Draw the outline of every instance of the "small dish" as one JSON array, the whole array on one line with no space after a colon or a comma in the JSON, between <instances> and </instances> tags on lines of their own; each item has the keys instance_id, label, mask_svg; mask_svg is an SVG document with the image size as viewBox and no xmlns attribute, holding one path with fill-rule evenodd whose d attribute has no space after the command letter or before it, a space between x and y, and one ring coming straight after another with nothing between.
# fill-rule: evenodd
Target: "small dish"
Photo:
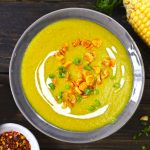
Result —
<instances>
[{"instance_id":1,"label":"small dish","mask_svg":"<svg viewBox=\"0 0 150 150\"><path fill-rule=\"evenodd\" d=\"M12 123L8 123L0 125L0 135L5 132L15 131L20 133L25 136L28 141L29 141L31 148L31 150L40 150L40 148L37 140L33 134L26 128L18 124Z\"/></svg>"}]
</instances>

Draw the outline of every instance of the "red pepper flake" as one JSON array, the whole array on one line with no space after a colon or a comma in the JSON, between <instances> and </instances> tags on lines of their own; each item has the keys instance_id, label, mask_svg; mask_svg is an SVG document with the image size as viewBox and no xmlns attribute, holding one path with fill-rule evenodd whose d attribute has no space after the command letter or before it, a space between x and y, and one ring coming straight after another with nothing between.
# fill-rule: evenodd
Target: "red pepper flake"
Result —
<instances>
[{"instance_id":1,"label":"red pepper flake","mask_svg":"<svg viewBox=\"0 0 150 150\"><path fill-rule=\"evenodd\" d=\"M10 131L12 132L4 132L4 133L0 135L0 150L10 150L8 149L13 150L31 150L31 147L28 140L27 140L25 136L20 133L15 131Z\"/></svg>"}]
</instances>

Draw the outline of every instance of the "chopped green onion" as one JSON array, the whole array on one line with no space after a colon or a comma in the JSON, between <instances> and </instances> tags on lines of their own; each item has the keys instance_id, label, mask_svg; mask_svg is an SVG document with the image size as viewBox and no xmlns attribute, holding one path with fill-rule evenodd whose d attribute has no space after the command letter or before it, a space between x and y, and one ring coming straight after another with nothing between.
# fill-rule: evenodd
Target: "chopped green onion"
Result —
<instances>
[{"instance_id":1,"label":"chopped green onion","mask_svg":"<svg viewBox=\"0 0 150 150\"><path fill-rule=\"evenodd\" d=\"M112 86L115 88L120 88L120 83L116 83Z\"/></svg>"},{"instance_id":2,"label":"chopped green onion","mask_svg":"<svg viewBox=\"0 0 150 150\"><path fill-rule=\"evenodd\" d=\"M112 80L116 78L116 76L111 75L110 78Z\"/></svg>"},{"instance_id":3,"label":"chopped green onion","mask_svg":"<svg viewBox=\"0 0 150 150\"><path fill-rule=\"evenodd\" d=\"M99 100L97 99L96 98L94 106L97 108L100 107L101 104Z\"/></svg>"},{"instance_id":4,"label":"chopped green onion","mask_svg":"<svg viewBox=\"0 0 150 150\"><path fill-rule=\"evenodd\" d=\"M88 111L91 112L92 112L99 108L100 106L101 105L99 100L97 98L94 102L94 104L88 107Z\"/></svg>"},{"instance_id":5,"label":"chopped green onion","mask_svg":"<svg viewBox=\"0 0 150 150\"><path fill-rule=\"evenodd\" d=\"M61 65L58 69L59 73L59 78L64 78L66 74L66 68L62 66Z\"/></svg>"},{"instance_id":6,"label":"chopped green onion","mask_svg":"<svg viewBox=\"0 0 150 150\"><path fill-rule=\"evenodd\" d=\"M86 70L91 71L93 68L89 65L85 65L84 68Z\"/></svg>"},{"instance_id":7,"label":"chopped green onion","mask_svg":"<svg viewBox=\"0 0 150 150\"><path fill-rule=\"evenodd\" d=\"M82 61L78 58L75 58L73 61L73 62L75 65L79 65L81 62Z\"/></svg>"},{"instance_id":8,"label":"chopped green onion","mask_svg":"<svg viewBox=\"0 0 150 150\"><path fill-rule=\"evenodd\" d=\"M54 74L49 74L49 78L53 79L55 76Z\"/></svg>"},{"instance_id":9,"label":"chopped green onion","mask_svg":"<svg viewBox=\"0 0 150 150\"><path fill-rule=\"evenodd\" d=\"M53 83L49 83L51 84L48 84L51 90L54 90L55 89L55 85Z\"/></svg>"},{"instance_id":10,"label":"chopped green onion","mask_svg":"<svg viewBox=\"0 0 150 150\"><path fill-rule=\"evenodd\" d=\"M57 95L58 101L59 104L62 103L63 93L64 92L60 92L58 96Z\"/></svg>"},{"instance_id":11,"label":"chopped green onion","mask_svg":"<svg viewBox=\"0 0 150 150\"><path fill-rule=\"evenodd\" d=\"M99 90L97 89L95 89L94 92L95 95L99 94Z\"/></svg>"},{"instance_id":12,"label":"chopped green onion","mask_svg":"<svg viewBox=\"0 0 150 150\"><path fill-rule=\"evenodd\" d=\"M95 111L96 110L95 106L92 105L88 107L88 111L91 112Z\"/></svg>"},{"instance_id":13,"label":"chopped green onion","mask_svg":"<svg viewBox=\"0 0 150 150\"><path fill-rule=\"evenodd\" d=\"M58 102L60 105L62 103L62 99L58 99L57 103Z\"/></svg>"},{"instance_id":14,"label":"chopped green onion","mask_svg":"<svg viewBox=\"0 0 150 150\"><path fill-rule=\"evenodd\" d=\"M61 72L66 72L66 68L62 66L61 66L57 69Z\"/></svg>"},{"instance_id":15,"label":"chopped green onion","mask_svg":"<svg viewBox=\"0 0 150 150\"><path fill-rule=\"evenodd\" d=\"M65 77L65 73L59 73L59 78L64 78Z\"/></svg>"},{"instance_id":16,"label":"chopped green onion","mask_svg":"<svg viewBox=\"0 0 150 150\"><path fill-rule=\"evenodd\" d=\"M82 100L82 97L83 96L79 95L77 97L77 101L79 104Z\"/></svg>"},{"instance_id":17,"label":"chopped green onion","mask_svg":"<svg viewBox=\"0 0 150 150\"><path fill-rule=\"evenodd\" d=\"M70 89L70 85L68 84L66 84L65 87L66 90L69 90Z\"/></svg>"},{"instance_id":18,"label":"chopped green onion","mask_svg":"<svg viewBox=\"0 0 150 150\"><path fill-rule=\"evenodd\" d=\"M93 91L93 89L89 88L88 88L84 90L84 94L87 95L91 95Z\"/></svg>"}]
</instances>

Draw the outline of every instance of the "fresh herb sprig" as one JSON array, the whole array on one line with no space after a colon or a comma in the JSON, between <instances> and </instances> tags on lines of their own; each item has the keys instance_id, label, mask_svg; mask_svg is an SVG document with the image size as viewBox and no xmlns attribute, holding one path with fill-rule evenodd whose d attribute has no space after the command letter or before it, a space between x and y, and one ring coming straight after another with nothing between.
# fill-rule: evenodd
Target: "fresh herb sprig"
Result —
<instances>
[{"instance_id":1,"label":"fresh herb sprig","mask_svg":"<svg viewBox=\"0 0 150 150\"><path fill-rule=\"evenodd\" d=\"M140 119L140 129L135 135L134 133L133 140L138 140L142 137L146 136L146 137L150 135L150 125L148 117L149 118L148 116L142 116ZM143 150L147 150L147 146L146 145L142 145L141 148Z\"/></svg>"},{"instance_id":2,"label":"fresh herb sprig","mask_svg":"<svg viewBox=\"0 0 150 150\"><path fill-rule=\"evenodd\" d=\"M134 140L138 140L140 137L145 136L149 136L150 134L150 126L148 122L146 121L140 121L141 127L140 131L137 132L133 137Z\"/></svg>"},{"instance_id":3,"label":"fresh herb sprig","mask_svg":"<svg viewBox=\"0 0 150 150\"><path fill-rule=\"evenodd\" d=\"M121 5L123 0L97 0L96 3L97 10L98 10L104 13L108 14L112 14L114 8L120 5Z\"/></svg>"}]
</instances>

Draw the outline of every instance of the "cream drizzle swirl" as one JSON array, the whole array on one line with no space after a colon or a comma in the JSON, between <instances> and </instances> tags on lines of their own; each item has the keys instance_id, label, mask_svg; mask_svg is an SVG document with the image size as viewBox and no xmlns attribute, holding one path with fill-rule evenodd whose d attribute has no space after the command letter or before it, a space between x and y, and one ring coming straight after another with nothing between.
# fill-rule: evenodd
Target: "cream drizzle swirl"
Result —
<instances>
[{"instance_id":1,"label":"cream drizzle swirl","mask_svg":"<svg viewBox=\"0 0 150 150\"><path fill-rule=\"evenodd\" d=\"M45 69L45 63L48 59L48 58L52 56L57 52L59 51L53 51L49 53L43 61L36 69L35 74L35 84L39 93L44 100L48 103L55 112L61 115L73 118L82 119L88 119L96 117L103 114L104 113L105 113L108 108L109 105L107 104L104 106L100 108L94 112L83 115L79 115L71 114L71 110L68 106L67 108L62 108L63 103L59 104L57 102L53 96L52 95L52 94L49 89L48 84L52 82L53 81L49 78L48 77L45 82L45 74L44 67Z\"/></svg>"},{"instance_id":2,"label":"cream drizzle swirl","mask_svg":"<svg viewBox=\"0 0 150 150\"><path fill-rule=\"evenodd\" d=\"M105 113L109 106L108 104L100 108L94 112L83 115L79 115L71 114L71 109L69 107L65 108L62 108L63 104L63 102L60 104L57 103L57 102L50 91L48 85L53 82L52 81L50 78L47 78L45 81L45 72L44 70L46 61L51 57L55 55L54 54L58 52L58 50L57 50L49 53L45 58L42 63L39 64L35 71L35 84L38 91L40 95L50 106L55 112L61 115L68 117L80 119L88 119L96 117ZM110 48L106 48L106 50L110 58L112 58L116 60L115 52L117 55L117 51L115 47L113 46ZM122 88L124 84L125 81L124 76L125 72L125 68L123 64L121 67L122 73L122 77L120 81L120 85L121 85L119 89L114 92L116 92ZM116 63L114 67L112 67L113 75L114 77L116 74L116 72L117 68Z\"/></svg>"}]
</instances>

